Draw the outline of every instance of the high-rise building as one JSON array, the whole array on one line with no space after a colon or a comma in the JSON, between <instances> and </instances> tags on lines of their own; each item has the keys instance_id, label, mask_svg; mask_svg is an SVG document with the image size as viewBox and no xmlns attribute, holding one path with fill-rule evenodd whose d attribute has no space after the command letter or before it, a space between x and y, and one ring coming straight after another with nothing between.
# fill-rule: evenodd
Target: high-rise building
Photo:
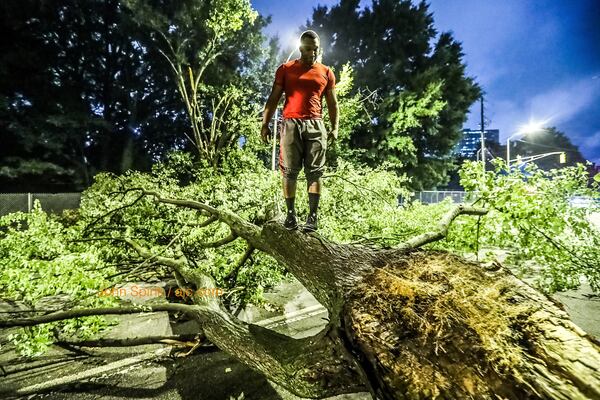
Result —
<instances>
[{"instance_id":1,"label":"high-rise building","mask_svg":"<svg viewBox=\"0 0 600 400\"><path fill-rule=\"evenodd\" d=\"M454 149L454 153L468 159L475 159L478 151L481 147L481 130L463 129L463 137ZM492 145L499 145L499 129L488 129L483 131L487 148Z\"/></svg>"}]
</instances>

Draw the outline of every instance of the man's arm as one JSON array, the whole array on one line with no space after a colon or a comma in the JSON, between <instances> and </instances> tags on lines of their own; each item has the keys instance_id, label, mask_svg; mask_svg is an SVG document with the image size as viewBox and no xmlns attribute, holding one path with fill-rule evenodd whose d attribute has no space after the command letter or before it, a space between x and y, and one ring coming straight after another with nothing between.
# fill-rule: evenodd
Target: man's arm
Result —
<instances>
[{"instance_id":1,"label":"man's arm","mask_svg":"<svg viewBox=\"0 0 600 400\"><path fill-rule=\"evenodd\" d=\"M283 93L283 87L275 83L274 84L272 90L264 108L262 125L261 132L262 139L266 144L271 136L271 131L269 127L269 124L274 114L280 99Z\"/></svg>"},{"instance_id":2,"label":"man's arm","mask_svg":"<svg viewBox=\"0 0 600 400\"><path fill-rule=\"evenodd\" d=\"M335 88L333 88L326 91L326 100L330 121L331 125L331 129L329 135L329 139L336 140L338 136L339 120L338 104L336 95Z\"/></svg>"}]
</instances>

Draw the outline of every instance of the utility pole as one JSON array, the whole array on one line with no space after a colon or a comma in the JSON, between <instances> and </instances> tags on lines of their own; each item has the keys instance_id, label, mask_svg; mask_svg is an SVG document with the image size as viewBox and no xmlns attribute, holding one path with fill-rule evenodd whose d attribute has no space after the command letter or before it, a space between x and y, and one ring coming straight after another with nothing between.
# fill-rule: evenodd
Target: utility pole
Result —
<instances>
[{"instance_id":1,"label":"utility pole","mask_svg":"<svg viewBox=\"0 0 600 400\"><path fill-rule=\"evenodd\" d=\"M481 139L480 137L481 143L481 151L483 166L483 175L485 176L486 167L485 148L485 132L484 107L484 103L483 94L480 99L481 109Z\"/></svg>"},{"instance_id":2,"label":"utility pole","mask_svg":"<svg viewBox=\"0 0 600 400\"><path fill-rule=\"evenodd\" d=\"M276 149L278 122L278 110L279 106L277 104L274 117L272 145L272 170L275 171L277 170L276 161Z\"/></svg>"}]
</instances>

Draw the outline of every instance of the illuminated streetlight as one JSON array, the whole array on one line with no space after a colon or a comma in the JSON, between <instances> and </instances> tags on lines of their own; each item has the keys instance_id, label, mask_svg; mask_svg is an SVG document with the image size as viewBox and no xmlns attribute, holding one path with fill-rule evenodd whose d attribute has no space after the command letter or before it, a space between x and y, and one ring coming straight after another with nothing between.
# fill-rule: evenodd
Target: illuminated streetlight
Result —
<instances>
[{"instance_id":1,"label":"illuminated streetlight","mask_svg":"<svg viewBox=\"0 0 600 400\"><path fill-rule=\"evenodd\" d=\"M528 124L521 126L517 132L507 138L506 151L506 158L507 166L510 166L510 140L514 137L519 135L523 135L532 134L544 130L545 121L543 122L529 122Z\"/></svg>"}]
</instances>

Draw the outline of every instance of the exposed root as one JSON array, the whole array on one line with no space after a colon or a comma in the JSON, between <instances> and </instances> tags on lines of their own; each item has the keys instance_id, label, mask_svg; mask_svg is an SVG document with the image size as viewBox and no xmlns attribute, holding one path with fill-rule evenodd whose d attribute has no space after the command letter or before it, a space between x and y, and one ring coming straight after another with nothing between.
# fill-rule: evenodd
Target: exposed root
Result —
<instances>
[{"instance_id":1,"label":"exposed root","mask_svg":"<svg viewBox=\"0 0 600 400\"><path fill-rule=\"evenodd\" d=\"M387 387L394 389L393 398L452 398L456 396L503 396L509 398L527 398L530 394L526 387L514 386L514 381L520 382L526 359L521 344L523 337L515 325L535 312L538 307L530 302L517 301L509 278L494 275L456 256L443 253L415 251L383 269L378 268L357 287L351 298L353 338L363 351L376 353L377 364L375 368Z\"/></svg>"}]
</instances>

